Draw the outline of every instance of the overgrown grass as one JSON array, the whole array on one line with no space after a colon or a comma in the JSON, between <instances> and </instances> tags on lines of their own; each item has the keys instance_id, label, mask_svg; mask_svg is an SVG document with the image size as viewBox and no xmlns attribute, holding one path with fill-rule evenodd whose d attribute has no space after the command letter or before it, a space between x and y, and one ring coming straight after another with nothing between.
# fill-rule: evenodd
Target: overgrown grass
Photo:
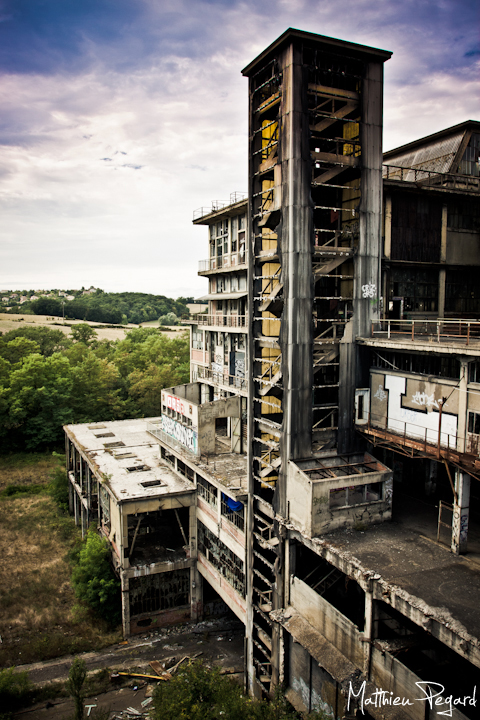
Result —
<instances>
[{"instance_id":1,"label":"overgrown grass","mask_svg":"<svg viewBox=\"0 0 480 720\"><path fill-rule=\"evenodd\" d=\"M58 464L58 459L50 453L17 453L5 454L0 456L0 492L8 486L18 486L47 485L49 482L49 476L52 471Z\"/></svg>"},{"instance_id":2,"label":"overgrown grass","mask_svg":"<svg viewBox=\"0 0 480 720\"><path fill-rule=\"evenodd\" d=\"M25 488L24 492L0 493L0 556L2 560L0 567L0 634L2 638L2 652L0 656L0 668L43 660L63 655L97 649L118 641L121 636L84 610L73 611L76 600L70 581L70 566L66 555L80 534L71 517L61 511L50 495L50 475L58 465L58 459L36 455L38 463L30 463L25 455L1 457L0 479L4 481L3 490L11 486ZM9 468L15 476L15 482L9 482ZM37 495L37 485L41 489Z\"/></svg>"}]
</instances>

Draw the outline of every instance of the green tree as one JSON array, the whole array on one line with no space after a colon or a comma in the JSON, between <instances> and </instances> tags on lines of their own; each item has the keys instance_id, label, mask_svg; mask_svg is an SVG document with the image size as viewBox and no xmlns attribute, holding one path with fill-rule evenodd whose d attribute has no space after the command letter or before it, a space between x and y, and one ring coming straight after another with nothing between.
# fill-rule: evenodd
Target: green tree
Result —
<instances>
[{"instance_id":1,"label":"green tree","mask_svg":"<svg viewBox=\"0 0 480 720\"><path fill-rule=\"evenodd\" d=\"M159 316L158 321L159 325L166 326L173 326L178 325L179 321L177 316L172 312L170 312L165 315Z\"/></svg>"},{"instance_id":2,"label":"green tree","mask_svg":"<svg viewBox=\"0 0 480 720\"><path fill-rule=\"evenodd\" d=\"M75 720L83 720L84 714L84 699L85 701L84 685L87 673L86 664L84 660L80 658L75 658L70 668L66 685L67 691L74 700L75 712L74 716Z\"/></svg>"},{"instance_id":3,"label":"green tree","mask_svg":"<svg viewBox=\"0 0 480 720\"><path fill-rule=\"evenodd\" d=\"M54 298L48 298L44 297L32 302L31 307L35 315L41 315L54 316L61 317L63 313L62 303L58 300Z\"/></svg>"},{"instance_id":4,"label":"green tree","mask_svg":"<svg viewBox=\"0 0 480 720\"><path fill-rule=\"evenodd\" d=\"M73 383L71 366L67 358L58 353L46 358L38 354L32 354L25 358L22 365L13 369L10 375L9 384L3 395L8 404L8 427L14 430L14 434L23 442L27 450L32 450L40 446L59 442L62 437L62 425L72 422L71 395Z\"/></svg>"},{"instance_id":5,"label":"green tree","mask_svg":"<svg viewBox=\"0 0 480 720\"><path fill-rule=\"evenodd\" d=\"M125 401L121 398L122 380L117 367L106 359L99 358L92 350L87 350L72 369L73 387L71 398L71 406L75 422L85 422L121 419L126 413Z\"/></svg>"},{"instance_id":6,"label":"green tree","mask_svg":"<svg viewBox=\"0 0 480 720\"><path fill-rule=\"evenodd\" d=\"M0 345L0 352L3 358L10 362L12 364L16 364L26 357L31 354L40 352L40 347L36 342L25 337L17 337Z\"/></svg>"},{"instance_id":7,"label":"green tree","mask_svg":"<svg viewBox=\"0 0 480 720\"><path fill-rule=\"evenodd\" d=\"M50 356L55 352L61 351L68 347L72 344L69 338L62 331L45 327L33 325L29 327L25 326L8 332L0 337L0 354L3 355L1 349L3 345L19 337L26 338L38 344L41 354L45 356Z\"/></svg>"},{"instance_id":8,"label":"green tree","mask_svg":"<svg viewBox=\"0 0 480 720\"><path fill-rule=\"evenodd\" d=\"M286 701L281 686L277 687L272 701L255 699L245 696L240 687L233 679L221 675L219 668L210 669L198 660L181 666L176 675L167 683L158 683L153 696L154 720L208 720L217 720L221 718L228 720L296 720L300 717ZM328 720L320 712L301 717L313 720Z\"/></svg>"},{"instance_id":9,"label":"green tree","mask_svg":"<svg viewBox=\"0 0 480 720\"><path fill-rule=\"evenodd\" d=\"M81 545L72 553L73 568L71 580L76 595L79 600L86 604L100 617L114 625L120 621L120 582L114 573L110 563L110 550L108 542L94 531L90 530Z\"/></svg>"},{"instance_id":10,"label":"green tree","mask_svg":"<svg viewBox=\"0 0 480 720\"><path fill-rule=\"evenodd\" d=\"M159 683L154 692L154 720L176 720L180 718L184 720L216 720L220 717L224 717L228 720L261 719L261 703L246 697L242 694L241 688L229 678L220 675L219 667L211 670L200 662L193 662L181 667L176 675L167 683Z\"/></svg>"},{"instance_id":11,"label":"green tree","mask_svg":"<svg viewBox=\"0 0 480 720\"><path fill-rule=\"evenodd\" d=\"M99 336L96 332L91 326L86 323L81 323L72 326L71 331L71 336L74 342L80 342L88 346L92 344L92 342Z\"/></svg>"}]
</instances>

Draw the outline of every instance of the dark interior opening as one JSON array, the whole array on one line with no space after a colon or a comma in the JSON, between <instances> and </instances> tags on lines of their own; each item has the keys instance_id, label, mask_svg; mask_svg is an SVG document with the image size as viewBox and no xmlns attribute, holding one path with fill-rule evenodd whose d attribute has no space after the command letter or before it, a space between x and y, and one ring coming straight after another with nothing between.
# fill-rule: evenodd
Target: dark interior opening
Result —
<instances>
[{"instance_id":1,"label":"dark interior opening","mask_svg":"<svg viewBox=\"0 0 480 720\"><path fill-rule=\"evenodd\" d=\"M295 576L304 582L356 625L361 632L364 628L365 616L365 593L355 580L344 573L303 545L297 542L295 561Z\"/></svg>"}]
</instances>

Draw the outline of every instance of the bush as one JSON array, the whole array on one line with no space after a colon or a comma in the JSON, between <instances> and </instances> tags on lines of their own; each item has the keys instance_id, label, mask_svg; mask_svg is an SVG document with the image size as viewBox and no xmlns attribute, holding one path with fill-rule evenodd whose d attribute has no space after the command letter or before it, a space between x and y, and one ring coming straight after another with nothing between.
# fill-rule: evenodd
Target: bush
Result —
<instances>
[{"instance_id":1,"label":"bush","mask_svg":"<svg viewBox=\"0 0 480 720\"><path fill-rule=\"evenodd\" d=\"M95 531L90 530L81 545L72 552L71 559L74 565L71 580L77 598L88 605L96 614L112 625L120 623L121 615L120 582L114 573L110 563L110 550L107 541L99 536Z\"/></svg>"},{"instance_id":2,"label":"bush","mask_svg":"<svg viewBox=\"0 0 480 720\"><path fill-rule=\"evenodd\" d=\"M178 317L172 312L170 312L165 315L163 315L158 318L158 322L160 326L174 326L179 324L179 322Z\"/></svg>"},{"instance_id":3,"label":"bush","mask_svg":"<svg viewBox=\"0 0 480 720\"><path fill-rule=\"evenodd\" d=\"M0 670L0 707L2 711L12 711L21 706L23 701L29 698L33 687L26 671L19 672L15 672L13 668Z\"/></svg>"}]
</instances>

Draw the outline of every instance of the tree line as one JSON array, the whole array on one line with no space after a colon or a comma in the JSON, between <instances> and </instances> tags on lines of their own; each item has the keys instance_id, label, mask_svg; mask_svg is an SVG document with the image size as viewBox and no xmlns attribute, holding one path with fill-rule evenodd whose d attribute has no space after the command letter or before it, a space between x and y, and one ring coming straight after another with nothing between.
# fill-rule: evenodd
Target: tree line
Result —
<instances>
[{"instance_id":1,"label":"tree line","mask_svg":"<svg viewBox=\"0 0 480 720\"><path fill-rule=\"evenodd\" d=\"M107 293L98 288L93 294L81 295L70 301L60 299L53 297L42 297L37 300L25 303L20 306L21 312L60 317L64 314L67 318L112 324L137 324L154 320L172 313L178 318L188 314L187 302L192 302L193 298L180 297L176 300L160 295L133 292L113 293ZM18 313L18 307L11 310Z\"/></svg>"},{"instance_id":2,"label":"tree line","mask_svg":"<svg viewBox=\"0 0 480 720\"><path fill-rule=\"evenodd\" d=\"M63 438L62 426L66 424L158 416L160 412L162 388L189 381L189 346L187 334L183 334L170 339L155 328L137 328L127 333L125 339L116 341L98 340L95 331L87 324L72 326L70 338L61 331L39 326L19 328L0 335L0 451L29 450L56 446Z\"/></svg>"}]
</instances>

